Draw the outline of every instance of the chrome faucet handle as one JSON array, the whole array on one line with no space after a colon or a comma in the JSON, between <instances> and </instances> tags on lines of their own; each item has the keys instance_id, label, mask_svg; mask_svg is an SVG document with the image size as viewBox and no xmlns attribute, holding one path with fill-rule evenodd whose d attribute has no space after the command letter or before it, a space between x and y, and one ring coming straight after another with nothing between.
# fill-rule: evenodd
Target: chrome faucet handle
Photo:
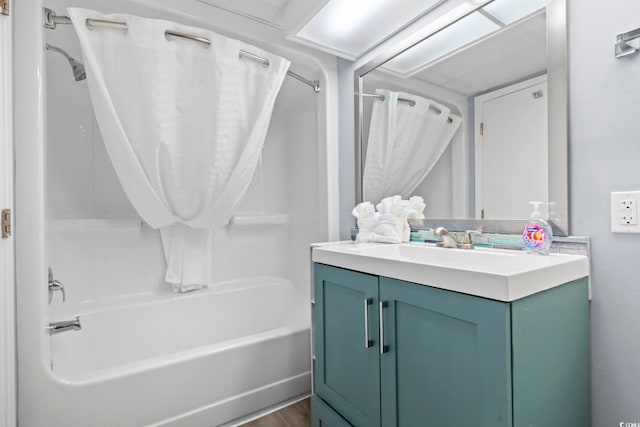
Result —
<instances>
[{"instance_id":1,"label":"chrome faucet handle","mask_svg":"<svg viewBox=\"0 0 640 427\"><path fill-rule=\"evenodd\" d=\"M477 230L467 230L464 232L464 236L460 246L460 248L465 249L474 249L474 247L472 239L472 234L478 234L482 233L482 232L481 228Z\"/></svg>"},{"instance_id":2,"label":"chrome faucet handle","mask_svg":"<svg viewBox=\"0 0 640 427\"><path fill-rule=\"evenodd\" d=\"M49 295L49 303L51 303L54 291L61 291L62 295L62 301L66 303L66 294L65 289L63 284L57 280L53 280L51 283L50 281L48 285Z\"/></svg>"},{"instance_id":3,"label":"chrome faucet handle","mask_svg":"<svg viewBox=\"0 0 640 427\"><path fill-rule=\"evenodd\" d=\"M434 235L438 238L439 242L438 241L437 246L448 248L457 248L458 245L453 237L449 233L447 229L443 227L439 227L435 229Z\"/></svg>"},{"instance_id":4,"label":"chrome faucet handle","mask_svg":"<svg viewBox=\"0 0 640 427\"><path fill-rule=\"evenodd\" d=\"M53 296L54 291L60 291L62 294L62 301L66 303L66 294L64 286L61 282L53 278L53 273L51 267L49 267L48 272L48 288L49 304L51 304Z\"/></svg>"}]
</instances>

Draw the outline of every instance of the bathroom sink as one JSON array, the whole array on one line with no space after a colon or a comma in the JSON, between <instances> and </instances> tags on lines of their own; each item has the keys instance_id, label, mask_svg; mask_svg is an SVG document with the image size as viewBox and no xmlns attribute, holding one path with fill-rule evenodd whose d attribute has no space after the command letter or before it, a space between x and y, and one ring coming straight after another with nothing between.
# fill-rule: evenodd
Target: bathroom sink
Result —
<instances>
[{"instance_id":1,"label":"bathroom sink","mask_svg":"<svg viewBox=\"0 0 640 427\"><path fill-rule=\"evenodd\" d=\"M352 249L362 254L373 256L395 257L400 259L404 259L419 263L430 263L437 262L446 264L451 263L461 264L472 266L477 264L486 266L508 262L514 258L520 256L519 252L513 251L487 249L483 248L474 250L441 248L436 246L421 244L405 244L401 245L386 245L382 246L378 245L358 249L353 247Z\"/></svg>"},{"instance_id":2,"label":"bathroom sink","mask_svg":"<svg viewBox=\"0 0 640 427\"><path fill-rule=\"evenodd\" d=\"M589 271L588 257L579 255L553 254L546 256L531 254L521 251L480 248L472 250L443 248L421 243L390 244L366 243L334 242L312 245L312 261L363 272L503 301L512 301L588 275Z\"/></svg>"}]
</instances>

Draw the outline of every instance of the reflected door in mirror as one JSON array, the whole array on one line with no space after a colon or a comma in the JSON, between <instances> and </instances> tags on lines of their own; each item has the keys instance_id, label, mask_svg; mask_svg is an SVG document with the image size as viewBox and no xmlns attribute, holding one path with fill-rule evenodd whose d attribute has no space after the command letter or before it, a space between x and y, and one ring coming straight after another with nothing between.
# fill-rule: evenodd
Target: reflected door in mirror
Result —
<instances>
[{"instance_id":1,"label":"reflected door in mirror","mask_svg":"<svg viewBox=\"0 0 640 427\"><path fill-rule=\"evenodd\" d=\"M528 218L531 212L530 201L542 201L544 209L543 214L547 218L548 186L547 109L547 85L546 76L541 76L475 98L476 141L475 146L476 168L476 218L490 219Z\"/></svg>"}]
</instances>

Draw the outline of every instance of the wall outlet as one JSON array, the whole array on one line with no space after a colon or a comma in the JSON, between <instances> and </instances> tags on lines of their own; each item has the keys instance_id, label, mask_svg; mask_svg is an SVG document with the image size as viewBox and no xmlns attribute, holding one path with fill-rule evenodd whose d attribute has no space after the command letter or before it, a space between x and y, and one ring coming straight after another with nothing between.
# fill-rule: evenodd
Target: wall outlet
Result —
<instances>
[{"instance_id":1,"label":"wall outlet","mask_svg":"<svg viewBox=\"0 0 640 427\"><path fill-rule=\"evenodd\" d=\"M624 211L630 211L635 208L637 201L638 200L632 199L622 199L620 202L620 209Z\"/></svg>"},{"instance_id":2,"label":"wall outlet","mask_svg":"<svg viewBox=\"0 0 640 427\"><path fill-rule=\"evenodd\" d=\"M630 213L622 213L619 219L621 225L637 225L636 217L634 214Z\"/></svg>"},{"instance_id":3,"label":"wall outlet","mask_svg":"<svg viewBox=\"0 0 640 427\"><path fill-rule=\"evenodd\" d=\"M638 226L638 215L637 206L640 199L640 191L636 191L632 192L611 192L611 231L615 233L640 233L640 226Z\"/></svg>"}]
</instances>

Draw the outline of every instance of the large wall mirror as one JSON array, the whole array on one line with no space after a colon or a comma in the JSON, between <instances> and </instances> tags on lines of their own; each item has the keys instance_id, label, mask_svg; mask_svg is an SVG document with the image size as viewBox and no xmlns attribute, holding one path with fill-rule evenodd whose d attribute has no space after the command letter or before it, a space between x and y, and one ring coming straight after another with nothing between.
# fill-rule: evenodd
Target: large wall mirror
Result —
<instances>
[{"instance_id":1,"label":"large wall mirror","mask_svg":"<svg viewBox=\"0 0 640 427\"><path fill-rule=\"evenodd\" d=\"M378 202L380 198L397 194L422 196L426 201L425 217L435 219L526 220L531 212L530 201L542 201L542 212L553 224L555 233L568 236L567 104L566 0L478 0L474 2L449 0L432 12L436 17L423 17L424 25L417 21L392 48L355 71L356 99L356 141L357 199Z\"/></svg>"}]
</instances>

